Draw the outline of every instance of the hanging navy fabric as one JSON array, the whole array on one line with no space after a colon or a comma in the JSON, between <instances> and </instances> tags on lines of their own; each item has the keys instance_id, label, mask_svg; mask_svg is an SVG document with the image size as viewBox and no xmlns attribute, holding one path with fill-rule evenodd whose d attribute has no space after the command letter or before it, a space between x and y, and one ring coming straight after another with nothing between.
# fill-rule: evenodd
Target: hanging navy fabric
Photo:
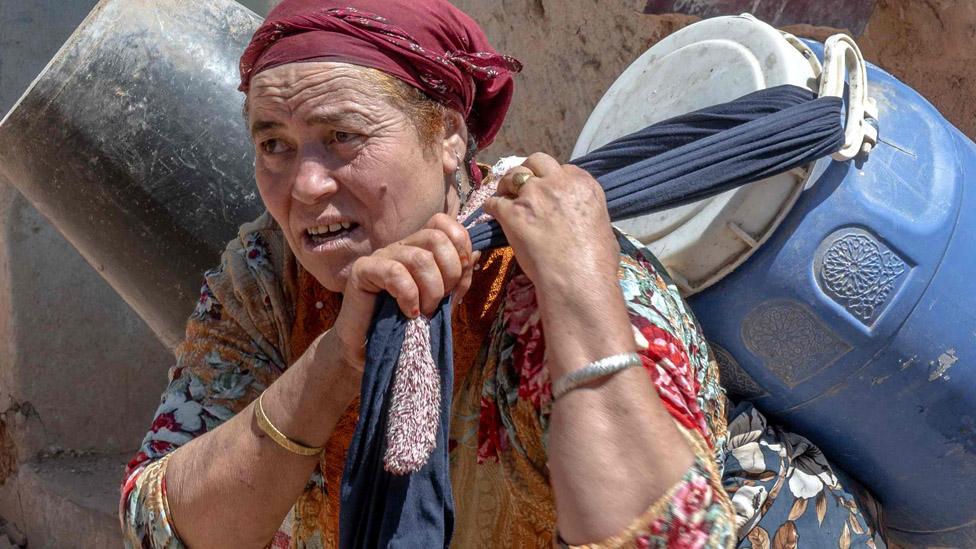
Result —
<instances>
[{"instance_id":1,"label":"hanging navy fabric","mask_svg":"<svg viewBox=\"0 0 976 549\"><path fill-rule=\"evenodd\" d=\"M717 105L661 122L614 141L572 162L595 176L605 190L610 218L619 220L697 200L804 165L839 150L843 146L842 99L831 97L817 98L812 91L792 86L782 86L755 92L728 103ZM384 470L385 433L389 409L388 398L404 334L405 320L392 296L381 295L369 334L365 370L362 383L360 415L347 457L341 489L340 542L343 549L382 547L423 548L449 547L454 518L447 448L453 384L453 358L449 300L445 300L431 319L431 348L441 376L440 422L436 447L426 465L413 474L398 477ZM508 242L498 224L491 222L468 227L476 251L503 246Z\"/></svg>"},{"instance_id":2,"label":"hanging navy fabric","mask_svg":"<svg viewBox=\"0 0 976 549\"><path fill-rule=\"evenodd\" d=\"M453 530L454 514L448 459L447 437L453 386L453 339L450 332L451 310L449 305L442 305L430 320L432 354L440 367L441 381L440 427L437 433L437 444L426 464L418 472L408 475L394 475L384 471L385 431L389 408L388 394L403 341L406 319L400 312L396 301L386 294L378 302L367 345L367 358L361 385L360 414L347 456L341 489L340 520L340 547L373 548L377 547L428 548L448 547Z\"/></svg>"}]
</instances>

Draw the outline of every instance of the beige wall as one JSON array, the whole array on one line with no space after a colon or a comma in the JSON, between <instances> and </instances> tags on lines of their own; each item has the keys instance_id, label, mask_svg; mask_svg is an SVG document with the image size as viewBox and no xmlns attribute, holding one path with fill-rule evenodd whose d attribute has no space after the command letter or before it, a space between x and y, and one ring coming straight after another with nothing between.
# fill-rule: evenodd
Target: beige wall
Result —
<instances>
[{"instance_id":1,"label":"beige wall","mask_svg":"<svg viewBox=\"0 0 976 549\"><path fill-rule=\"evenodd\" d=\"M688 15L643 15L644 0L455 0L456 4L480 22L497 48L522 60L526 69L518 76L515 100L506 125L494 145L483 156L484 161L511 152L525 153L541 150L566 160L589 113L607 88L625 67L657 40L697 19ZM946 117L972 138L976 133L976 62L973 43L976 38L976 2L957 0L879 0L863 35L857 38L867 58L896 75L934 103ZM803 36L823 39L835 30L795 25L787 29Z\"/></svg>"}]
</instances>

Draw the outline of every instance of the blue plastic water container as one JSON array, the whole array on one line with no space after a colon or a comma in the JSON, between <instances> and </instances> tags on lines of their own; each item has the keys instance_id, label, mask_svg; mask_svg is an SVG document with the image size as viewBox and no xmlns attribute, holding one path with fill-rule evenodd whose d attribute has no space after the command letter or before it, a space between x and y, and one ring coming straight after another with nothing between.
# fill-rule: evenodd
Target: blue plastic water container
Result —
<instances>
[{"instance_id":1,"label":"blue plastic water container","mask_svg":"<svg viewBox=\"0 0 976 549\"><path fill-rule=\"evenodd\" d=\"M749 259L714 285L692 297L691 304L723 364L724 379L733 393L754 403L772 417L815 441L835 463L869 487L882 500L891 537L908 545L976 548L976 303L976 147L915 91L878 67L868 65L869 91L879 106L880 139L865 163L833 162L811 188L802 193L782 223ZM809 43L820 56L823 47Z\"/></svg>"}]
</instances>

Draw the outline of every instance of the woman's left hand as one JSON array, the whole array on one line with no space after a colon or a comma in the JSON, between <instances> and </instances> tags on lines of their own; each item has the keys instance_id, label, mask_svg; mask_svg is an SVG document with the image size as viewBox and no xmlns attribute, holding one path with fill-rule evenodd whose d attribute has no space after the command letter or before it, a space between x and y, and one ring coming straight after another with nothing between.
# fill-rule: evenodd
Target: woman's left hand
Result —
<instances>
[{"instance_id":1,"label":"woman's left hand","mask_svg":"<svg viewBox=\"0 0 976 549\"><path fill-rule=\"evenodd\" d=\"M560 292L583 288L595 283L610 283L616 287L619 256L619 247L611 225L602 188L589 173L573 165L561 165L551 156L535 152L522 165L509 171L499 182L497 193L486 202L485 208L501 225L521 267L537 287L545 292ZM533 174L518 190L513 180L517 173Z\"/></svg>"},{"instance_id":2,"label":"woman's left hand","mask_svg":"<svg viewBox=\"0 0 976 549\"><path fill-rule=\"evenodd\" d=\"M603 190L589 174L576 166L561 165L551 157L537 152L504 176L499 184L498 195L488 200L484 209L501 224L520 266L534 283L545 344L545 365L553 381L604 357L637 350L637 346L617 274L620 249L610 223ZM557 515L558 528L563 538L578 544L607 538L624 530L687 471L694 455L655 392L651 377L641 368L631 368L586 384L586 390L572 391L554 402L550 421L547 456ZM515 184L516 173L534 173L518 190Z\"/></svg>"}]
</instances>

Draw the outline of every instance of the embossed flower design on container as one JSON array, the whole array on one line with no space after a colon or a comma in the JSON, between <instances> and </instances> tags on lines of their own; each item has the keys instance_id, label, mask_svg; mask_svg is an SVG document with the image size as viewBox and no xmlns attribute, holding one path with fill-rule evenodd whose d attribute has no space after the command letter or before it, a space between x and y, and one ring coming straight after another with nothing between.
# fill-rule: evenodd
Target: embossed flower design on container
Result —
<instances>
[{"instance_id":1,"label":"embossed flower design on container","mask_svg":"<svg viewBox=\"0 0 976 549\"><path fill-rule=\"evenodd\" d=\"M835 299L863 322L869 322L886 302L895 286L895 281L906 269L905 262L873 238L865 234L849 233L832 242L823 254L820 273L821 281L825 289L832 293Z\"/></svg>"},{"instance_id":2,"label":"embossed flower design on container","mask_svg":"<svg viewBox=\"0 0 976 549\"><path fill-rule=\"evenodd\" d=\"M884 265L880 249L875 243L866 237L859 235L850 235L835 242L828 250L823 259L823 275L830 288L841 297L853 297L861 295L873 288L881 278L884 269Z\"/></svg>"},{"instance_id":3,"label":"embossed flower design on container","mask_svg":"<svg viewBox=\"0 0 976 549\"><path fill-rule=\"evenodd\" d=\"M749 313L743 321L742 339L748 350L764 360L766 367L791 388L816 374L850 349L849 345L835 335L831 330L800 304L786 300L765 302Z\"/></svg>"}]
</instances>

